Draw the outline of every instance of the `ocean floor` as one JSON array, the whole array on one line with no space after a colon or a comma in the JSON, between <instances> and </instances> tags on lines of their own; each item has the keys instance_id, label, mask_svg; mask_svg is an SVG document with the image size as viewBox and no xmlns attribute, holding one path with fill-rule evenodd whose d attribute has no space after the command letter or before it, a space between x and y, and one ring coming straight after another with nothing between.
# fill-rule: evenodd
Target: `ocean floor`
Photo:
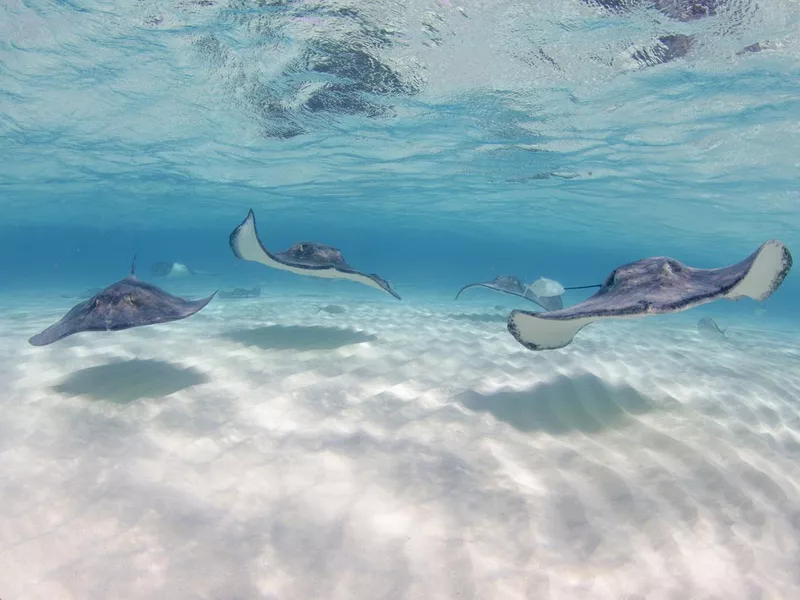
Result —
<instances>
[{"instance_id":1,"label":"ocean floor","mask_svg":"<svg viewBox=\"0 0 800 600\"><path fill-rule=\"evenodd\" d=\"M375 302L272 296L245 300L217 300L189 320L115 333L80 334L41 349L26 340L65 313L72 300L42 309L5 310L0 316L0 594L2 600L211 599L217 600L542 599L783 599L800 597L800 347L797 333L740 326L728 340L703 338L694 327L700 313L591 325L566 349L535 353L522 348L506 331L507 312L488 302Z\"/></svg>"}]
</instances>

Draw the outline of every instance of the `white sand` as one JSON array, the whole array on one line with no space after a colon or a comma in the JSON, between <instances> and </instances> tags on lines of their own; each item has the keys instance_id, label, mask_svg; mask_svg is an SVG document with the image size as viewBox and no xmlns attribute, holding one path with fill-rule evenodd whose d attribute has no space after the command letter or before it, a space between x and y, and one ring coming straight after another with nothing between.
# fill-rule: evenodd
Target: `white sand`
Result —
<instances>
[{"instance_id":1,"label":"white sand","mask_svg":"<svg viewBox=\"0 0 800 600\"><path fill-rule=\"evenodd\" d=\"M537 599L800 598L800 355L796 338L752 331L733 344L703 340L692 327L698 316L592 325L564 350L536 353L525 350L505 331L505 314L486 303L351 302L345 314L312 313L325 299L267 297L256 300L216 300L201 314L183 322L110 334L83 334L41 349L29 346L26 339L65 312L60 308L40 316L6 311L0 329L0 597L4 600L209 599L220 600ZM452 318L452 314L494 315L495 320Z\"/></svg>"}]
</instances>

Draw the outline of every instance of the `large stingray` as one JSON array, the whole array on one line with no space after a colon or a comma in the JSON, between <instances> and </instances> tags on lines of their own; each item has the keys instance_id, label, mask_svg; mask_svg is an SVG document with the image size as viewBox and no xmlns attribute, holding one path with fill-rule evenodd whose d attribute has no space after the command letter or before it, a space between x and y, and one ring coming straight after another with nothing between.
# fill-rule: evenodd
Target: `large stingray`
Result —
<instances>
[{"instance_id":1,"label":"large stingray","mask_svg":"<svg viewBox=\"0 0 800 600\"><path fill-rule=\"evenodd\" d=\"M725 267L713 269L694 268L668 257L647 258L618 267L610 274L597 293L580 303L565 309L543 313L515 310L509 315L508 330L517 341L530 350L556 349L568 345L582 328L595 321L611 318L628 318L681 311L722 298L732 300L748 297L760 301L769 297L782 283L792 266L792 255L781 241L771 240L762 244L755 252L739 263Z\"/></svg>"},{"instance_id":2,"label":"large stingray","mask_svg":"<svg viewBox=\"0 0 800 600\"><path fill-rule=\"evenodd\" d=\"M547 297L539 296L522 283L520 279L515 276L509 275L500 275L490 281L478 282L466 285L459 290L455 298L458 299L461 293L470 288L477 287L482 287L493 290L520 297L533 302L537 304L546 310L557 310L562 308L563 304L561 296L553 296Z\"/></svg>"},{"instance_id":3,"label":"large stingray","mask_svg":"<svg viewBox=\"0 0 800 600\"><path fill-rule=\"evenodd\" d=\"M356 270L347 264L338 248L312 242L304 242L293 245L284 252L271 253L262 243L258 235L254 213L251 209L246 218L230 235L229 243L234 255L241 259L260 263L269 267L288 271L296 274L326 278L351 280L384 291L399 299L400 297L389 282L374 274L367 274Z\"/></svg>"},{"instance_id":4,"label":"large stingray","mask_svg":"<svg viewBox=\"0 0 800 600\"><path fill-rule=\"evenodd\" d=\"M193 301L174 296L151 284L138 280L135 276L135 258L134 256L129 276L107 287L89 299L78 304L57 322L29 339L29 343L35 346L42 346L50 344L76 333L87 331L114 331L184 319L198 312L208 304L217 292L204 299Z\"/></svg>"}]
</instances>

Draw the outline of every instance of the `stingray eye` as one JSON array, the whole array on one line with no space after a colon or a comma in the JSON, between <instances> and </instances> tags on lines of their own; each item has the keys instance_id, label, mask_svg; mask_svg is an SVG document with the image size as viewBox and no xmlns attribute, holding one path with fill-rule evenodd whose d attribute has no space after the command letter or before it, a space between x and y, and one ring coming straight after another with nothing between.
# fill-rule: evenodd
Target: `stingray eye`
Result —
<instances>
[{"instance_id":1,"label":"stingray eye","mask_svg":"<svg viewBox=\"0 0 800 600\"><path fill-rule=\"evenodd\" d=\"M678 262L674 260L665 260L661 267L661 271L662 275L668 277L681 272L682 270L682 265Z\"/></svg>"},{"instance_id":2,"label":"stingray eye","mask_svg":"<svg viewBox=\"0 0 800 600\"><path fill-rule=\"evenodd\" d=\"M683 267L682 263L681 263L676 260L670 260L669 262L671 270L675 273L679 273L683 271Z\"/></svg>"}]
</instances>

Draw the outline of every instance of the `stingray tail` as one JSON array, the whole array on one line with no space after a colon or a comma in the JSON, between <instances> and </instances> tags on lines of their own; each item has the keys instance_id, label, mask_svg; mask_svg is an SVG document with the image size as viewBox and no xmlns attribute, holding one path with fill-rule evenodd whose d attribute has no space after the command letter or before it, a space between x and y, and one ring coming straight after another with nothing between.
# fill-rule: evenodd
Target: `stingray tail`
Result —
<instances>
[{"instance_id":1,"label":"stingray tail","mask_svg":"<svg viewBox=\"0 0 800 600\"><path fill-rule=\"evenodd\" d=\"M570 287L566 287L563 289L568 290L577 290L582 289L597 288L602 287L602 284L593 284L595 285L576 286Z\"/></svg>"},{"instance_id":2,"label":"stingray tail","mask_svg":"<svg viewBox=\"0 0 800 600\"><path fill-rule=\"evenodd\" d=\"M134 254L131 264L129 276L131 277L135 277L135 266L137 255L138 254Z\"/></svg>"}]
</instances>

